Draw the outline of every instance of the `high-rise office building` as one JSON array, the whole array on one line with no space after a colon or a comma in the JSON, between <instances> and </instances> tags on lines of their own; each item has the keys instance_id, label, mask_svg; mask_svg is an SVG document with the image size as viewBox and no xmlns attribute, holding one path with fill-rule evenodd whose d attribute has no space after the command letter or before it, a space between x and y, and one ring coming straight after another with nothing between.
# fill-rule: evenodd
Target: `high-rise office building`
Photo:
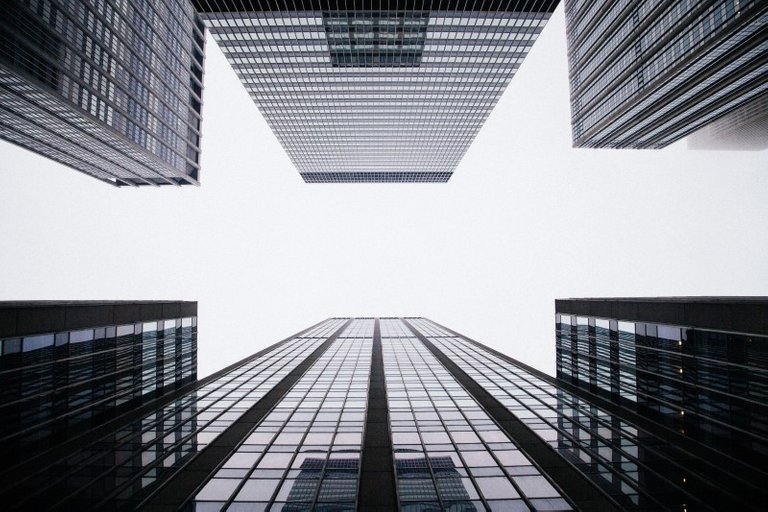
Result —
<instances>
[{"instance_id":1,"label":"high-rise office building","mask_svg":"<svg viewBox=\"0 0 768 512\"><path fill-rule=\"evenodd\" d=\"M87 428L177 388L196 379L196 302L175 302L27 301L23 302L0 302L0 441L0 456L6 465L13 465L39 451L53 448L74 432Z\"/></svg>"},{"instance_id":2,"label":"high-rise office building","mask_svg":"<svg viewBox=\"0 0 768 512\"><path fill-rule=\"evenodd\" d=\"M52 452L0 471L15 478L0 478L0 499L12 509L46 505L51 511L86 508L196 511L251 510L479 511L484 510L722 510L724 501L741 510L759 510L766 499L760 472L743 479L738 460L723 465L724 455L715 448L659 427L657 423L571 383L551 377L424 318L330 318L225 369L69 440Z\"/></svg>"},{"instance_id":3,"label":"high-rise office building","mask_svg":"<svg viewBox=\"0 0 768 512\"><path fill-rule=\"evenodd\" d=\"M188 0L95 1L77 0L5 0L0 18L0 137L103 181L118 186L198 184L204 39L204 25Z\"/></svg>"},{"instance_id":4,"label":"high-rise office building","mask_svg":"<svg viewBox=\"0 0 768 512\"><path fill-rule=\"evenodd\" d=\"M221 0L194 0L211 33L306 183L344 182L444 182L449 179L557 5L557 0L489 0L481 2L341 1L314 0L301 3L278 1L248 2Z\"/></svg>"},{"instance_id":5,"label":"high-rise office building","mask_svg":"<svg viewBox=\"0 0 768 512\"><path fill-rule=\"evenodd\" d=\"M607 399L620 408L638 414L687 439L713 446L729 458L731 465L744 464L756 467L765 474L768 469L768 298L686 298L569 299L556 301L557 321L557 375L559 379Z\"/></svg>"},{"instance_id":6,"label":"high-rise office building","mask_svg":"<svg viewBox=\"0 0 768 512\"><path fill-rule=\"evenodd\" d=\"M768 4L763 1L746 0L648 1L570 0L565 3L570 75L573 140L574 147L613 148L662 148L756 101L768 91L768 33ZM713 131L724 138L723 143L738 149L739 144L727 139L765 137L762 141L748 142L752 149L768 146L767 131L750 126L756 119L735 115L722 127ZM715 141L707 144L715 148Z\"/></svg>"}]
</instances>

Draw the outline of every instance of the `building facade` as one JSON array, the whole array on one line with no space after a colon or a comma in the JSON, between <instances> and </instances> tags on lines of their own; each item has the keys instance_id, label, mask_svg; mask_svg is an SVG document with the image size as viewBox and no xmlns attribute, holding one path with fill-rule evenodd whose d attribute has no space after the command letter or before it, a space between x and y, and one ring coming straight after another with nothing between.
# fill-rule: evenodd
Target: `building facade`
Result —
<instances>
[{"instance_id":1,"label":"building facade","mask_svg":"<svg viewBox=\"0 0 768 512\"><path fill-rule=\"evenodd\" d=\"M0 302L0 451L4 463L12 466L37 452L50 449L67 438L72 433L92 426L190 382L196 380L196 320L197 304L193 302L62 302Z\"/></svg>"},{"instance_id":2,"label":"building facade","mask_svg":"<svg viewBox=\"0 0 768 512\"><path fill-rule=\"evenodd\" d=\"M355 0L336 2L313 0L299 4L277 1L247 3L222 0L198 0L194 2L218 44L301 175L307 183L346 182L447 182L528 52L558 2L537 0L468 2L434 2Z\"/></svg>"},{"instance_id":3,"label":"building facade","mask_svg":"<svg viewBox=\"0 0 768 512\"><path fill-rule=\"evenodd\" d=\"M572 0L565 3L570 75L573 147L608 148L662 148L707 126L721 118L750 104L760 105L759 97L768 92L768 34L768 6L765 2L749 0L687 1L598 1ZM768 147L768 137L765 130L750 126L756 119L735 115L727 123L727 129L717 128L712 132L724 138L720 148L726 145L738 150L740 145L727 139L757 138L762 140L747 142L751 149ZM718 149L718 144L710 140L707 146ZM734 123L742 124L744 128L733 127Z\"/></svg>"},{"instance_id":4,"label":"building facade","mask_svg":"<svg viewBox=\"0 0 768 512\"><path fill-rule=\"evenodd\" d=\"M98 509L184 510L189 511L252 510L478 511L483 510L723 510L723 503L741 510L759 510L766 497L761 473L743 479L739 467L721 464L724 454L693 439L679 441L660 425L576 385L546 375L436 323L422 318L332 318L309 328L208 377L143 406L57 448L55 460L45 455L2 470L16 478L0 480L0 496L12 511L45 504L49 510Z\"/></svg>"},{"instance_id":5,"label":"building facade","mask_svg":"<svg viewBox=\"0 0 768 512\"><path fill-rule=\"evenodd\" d=\"M7 0L0 18L0 137L84 173L116 186L198 184L204 42L204 25L188 0L124 1Z\"/></svg>"},{"instance_id":6,"label":"building facade","mask_svg":"<svg viewBox=\"0 0 768 512\"><path fill-rule=\"evenodd\" d=\"M629 299L577 299L557 301L557 377L563 381L607 399L620 408L648 419L677 435L704 445L716 447L732 467L744 466L757 474L768 474L768 304L768 298L689 298Z\"/></svg>"}]
</instances>

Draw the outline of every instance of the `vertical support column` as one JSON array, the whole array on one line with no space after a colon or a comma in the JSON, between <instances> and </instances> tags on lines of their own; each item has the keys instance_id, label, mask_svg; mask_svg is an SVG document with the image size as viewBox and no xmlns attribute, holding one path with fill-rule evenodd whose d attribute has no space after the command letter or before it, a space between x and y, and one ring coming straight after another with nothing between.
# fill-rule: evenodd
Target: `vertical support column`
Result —
<instances>
[{"instance_id":1,"label":"vertical support column","mask_svg":"<svg viewBox=\"0 0 768 512\"><path fill-rule=\"evenodd\" d=\"M597 372L597 348L596 321L594 317L589 317L587 329L588 333L588 362L589 374L588 381L589 389L594 393L598 392L598 388L597 381L598 377Z\"/></svg>"},{"instance_id":2,"label":"vertical support column","mask_svg":"<svg viewBox=\"0 0 768 512\"><path fill-rule=\"evenodd\" d=\"M571 357L570 364L571 378L570 382L578 383L579 375L579 358L577 338L578 337L577 328L577 321L575 315L571 315L570 318L568 345Z\"/></svg>"},{"instance_id":3,"label":"vertical support column","mask_svg":"<svg viewBox=\"0 0 768 512\"><path fill-rule=\"evenodd\" d=\"M609 320L610 336L610 385L611 399L617 403L620 403L621 396L620 389L620 381L619 340L618 321L614 319Z\"/></svg>"},{"instance_id":4,"label":"vertical support column","mask_svg":"<svg viewBox=\"0 0 768 512\"><path fill-rule=\"evenodd\" d=\"M368 512L387 512L399 509L395 483L392 445L389 427L389 418L379 319L375 319L371 371L368 396L364 442L362 455L361 474L358 502L358 510L364 510Z\"/></svg>"}]
</instances>

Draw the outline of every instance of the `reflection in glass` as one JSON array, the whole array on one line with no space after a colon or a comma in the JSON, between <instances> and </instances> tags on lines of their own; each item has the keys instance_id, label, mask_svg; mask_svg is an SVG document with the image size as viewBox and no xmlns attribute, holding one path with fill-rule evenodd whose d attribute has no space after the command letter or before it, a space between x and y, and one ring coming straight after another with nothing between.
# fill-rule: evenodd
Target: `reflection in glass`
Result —
<instances>
[{"instance_id":1,"label":"reflection in glass","mask_svg":"<svg viewBox=\"0 0 768 512\"><path fill-rule=\"evenodd\" d=\"M0 454L8 464L24 461L31 453L46 449L67 438L72 428L84 428L128 411L146 401L194 380L196 376L196 349L197 337L196 318L164 320L143 325L106 326L2 340L2 354L0 358L0 446Z\"/></svg>"},{"instance_id":2,"label":"reflection in glass","mask_svg":"<svg viewBox=\"0 0 768 512\"><path fill-rule=\"evenodd\" d=\"M548 481L509 437L504 433L479 404L415 337L402 335L398 325L402 323L399 319L381 320L382 333L392 333L393 337L382 337L382 344L399 499L402 510L456 510L463 511L486 510L486 506L493 510L527 510L535 508L532 499L538 498L544 488L536 489L526 481L533 496L524 495L515 480L522 476L536 476ZM559 511L572 509L552 485L546 498L551 499Z\"/></svg>"},{"instance_id":3,"label":"reflection in glass","mask_svg":"<svg viewBox=\"0 0 768 512\"><path fill-rule=\"evenodd\" d=\"M27 480L19 482L13 493L27 498L18 503L24 507L45 509L57 503L64 509L83 510L92 508L95 502L107 508L132 507L138 504L136 500L151 486L174 475L195 454L207 446L246 412L324 341L325 337L339 327L340 322L334 318L305 333L305 337L292 338L268 353L247 361L176 399L136 418L127 420L108 433L87 441L82 449L37 472ZM144 343L161 338L160 329L148 336L131 326L132 336L137 336L136 353L143 353ZM221 472L245 472L246 457L238 456L238 460ZM165 348L155 350L155 355L166 354ZM221 487L209 496L225 493ZM163 337L173 330L162 329ZM210 507L215 508L214 501L209 501ZM193 325L191 321L186 326L191 329ZM186 329L183 321L180 330ZM78 347L88 343L72 345Z\"/></svg>"},{"instance_id":4,"label":"reflection in glass","mask_svg":"<svg viewBox=\"0 0 768 512\"><path fill-rule=\"evenodd\" d=\"M229 479L227 490L214 496L201 491L187 504L189 510L205 510L209 507L224 507L228 510L257 510L269 506L270 510L296 511L301 510L352 510L356 509L360 466L360 456L370 373L373 341L373 319L357 319L349 324L265 417L251 431L242 443L211 476L216 479Z\"/></svg>"},{"instance_id":5,"label":"reflection in glass","mask_svg":"<svg viewBox=\"0 0 768 512\"><path fill-rule=\"evenodd\" d=\"M432 333L427 338L511 412L595 483L627 508L700 508L705 510L737 503L748 509L756 502L748 497L761 495L752 479L742 478L735 472L736 464L722 466L638 427L619 415L611 413L593 403L561 388L557 383L543 378L532 372L426 320L412 320L419 328ZM585 386L594 392L600 388L594 385L595 355L605 323L598 324L595 319L571 316L567 325L561 317L558 323L558 350L567 355L559 361L558 372L571 378L587 378ZM611 322L607 339L601 346L613 345L607 354L623 365L638 364L646 358L629 349L630 340L638 341L658 332L636 323ZM634 397L635 383L641 388L641 372L630 369L612 374L609 387L616 390L622 384ZM526 488L537 495L544 490L526 480L517 486L524 494Z\"/></svg>"}]
</instances>

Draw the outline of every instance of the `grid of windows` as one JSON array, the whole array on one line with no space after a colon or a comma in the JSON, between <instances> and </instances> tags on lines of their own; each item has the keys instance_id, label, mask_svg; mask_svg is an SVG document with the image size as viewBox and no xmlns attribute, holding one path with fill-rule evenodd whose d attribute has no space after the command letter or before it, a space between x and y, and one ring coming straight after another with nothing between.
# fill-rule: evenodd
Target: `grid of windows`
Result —
<instances>
[{"instance_id":1,"label":"grid of windows","mask_svg":"<svg viewBox=\"0 0 768 512\"><path fill-rule=\"evenodd\" d=\"M453 11L432 9L429 1L415 9L349 11L345 10L297 11L290 2L276 2L272 10L235 11L246 7L235 1L230 12L228 2L196 2L212 34L305 181L309 183L345 182L447 181L544 26L554 6L544 1L543 6L521 1L483 11L468 4Z\"/></svg>"},{"instance_id":2,"label":"grid of windows","mask_svg":"<svg viewBox=\"0 0 768 512\"><path fill-rule=\"evenodd\" d=\"M347 11L345 12L323 12L323 18L332 64L338 67L419 66L423 52L429 13L414 11Z\"/></svg>"},{"instance_id":3,"label":"grid of windows","mask_svg":"<svg viewBox=\"0 0 768 512\"><path fill-rule=\"evenodd\" d=\"M352 322L261 422L221 465L194 498L194 511L201 512L228 510L265 510L290 511L317 510L356 511L361 453L371 363L373 319L357 319Z\"/></svg>"},{"instance_id":4,"label":"grid of windows","mask_svg":"<svg viewBox=\"0 0 768 512\"><path fill-rule=\"evenodd\" d=\"M400 320L381 320L382 344L398 492L401 511L439 510L458 510L467 512L485 510L571 510L570 505L524 453L498 426L485 411L446 369L434 358L417 338L402 336L403 325Z\"/></svg>"},{"instance_id":5,"label":"grid of windows","mask_svg":"<svg viewBox=\"0 0 768 512\"><path fill-rule=\"evenodd\" d=\"M647 432L627 421L513 364L427 320L414 320L428 339L518 418L599 486L627 508L642 510L673 510L690 509L713 510L737 503L747 509L754 509L757 504L749 500L757 493L753 482L745 482L726 468L721 468Z\"/></svg>"},{"instance_id":6,"label":"grid of windows","mask_svg":"<svg viewBox=\"0 0 768 512\"><path fill-rule=\"evenodd\" d=\"M574 146L584 147L647 148L663 147L693 132L749 102L768 89L765 79L767 68L765 27L768 22L768 6L763 2L747 0L720 0L716 2L689 0L679 2L575 1L566 4Z\"/></svg>"},{"instance_id":7,"label":"grid of windows","mask_svg":"<svg viewBox=\"0 0 768 512\"><path fill-rule=\"evenodd\" d=\"M154 482L179 470L190 458L203 449L246 412L343 324L345 320L329 319L306 333L291 339L265 354L242 364L223 375L137 420L131 422L105 437L96 439L85 448L46 467L10 491L13 495L22 497L14 503L21 508L44 504L49 510L55 506L67 509L92 508L94 504L113 507L132 503L138 493Z\"/></svg>"},{"instance_id":8,"label":"grid of windows","mask_svg":"<svg viewBox=\"0 0 768 512\"><path fill-rule=\"evenodd\" d=\"M748 333L720 332L710 330L652 323L558 314L557 364L559 377L566 381L621 402L627 407L688 436L706 443L717 442L718 449L729 452L738 460L752 459L757 454L768 455L768 404L764 401L768 393L768 337Z\"/></svg>"},{"instance_id":9,"label":"grid of windows","mask_svg":"<svg viewBox=\"0 0 768 512\"><path fill-rule=\"evenodd\" d=\"M451 178L452 172L377 172L323 172L301 173L302 178L308 183L366 183L370 182L383 183L410 182L446 182Z\"/></svg>"},{"instance_id":10,"label":"grid of windows","mask_svg":"<svg viewBox=\"0 0 768 512\"><path fill-rule=\"evenodd\" d=\"M636 370L635 325L631 322L615 322L613 332L608 334L609 321L598 321L600 332L608 335L590 338L589 333L595 326L595 322L583 317L577 319L573 318L577 323L574 335L570 323L573 319L566 314L565 319L568 325L557 322L557 331L556 348L558 360L558 376L568 382L583 380L595 388L601 389L609 393L617 393L622 388L624 396L633 402L637 401L636 391L637 385ZM598 364L598 360L604 360L607 364ZM571 347L571 343L577 343L576 347Z\"/></svg>"},{"instance_id":11,"label":"grid of windows","mask_svg":"<svg viewBox=\"0 0 768 512\"><path fill-rule=\"evenodd\" d=\"M153 397L167 390L193 380L196 375L196 316L122 325L117 325L0 339L0 428L0 453L9 464L14 457L28 456L31 449L39 450L54 443L71 428L85 421L97 420L105 413L114 412L116 407L136 405L146 395Z\"/></svg>"},{"instance_id":12,"label":"grid of windows","mask_svg":"<svg viewBox=\"0 0 768 512\"><path fill-rule=\"evenodd\" d=\"M105 181L118 185L196 184L199 167L200 119L204 38L204 26L190 4L182 0L115 2L108 1L8 0L0 25L0 137L25 147Z\"/></svg>"}]
</instances>

